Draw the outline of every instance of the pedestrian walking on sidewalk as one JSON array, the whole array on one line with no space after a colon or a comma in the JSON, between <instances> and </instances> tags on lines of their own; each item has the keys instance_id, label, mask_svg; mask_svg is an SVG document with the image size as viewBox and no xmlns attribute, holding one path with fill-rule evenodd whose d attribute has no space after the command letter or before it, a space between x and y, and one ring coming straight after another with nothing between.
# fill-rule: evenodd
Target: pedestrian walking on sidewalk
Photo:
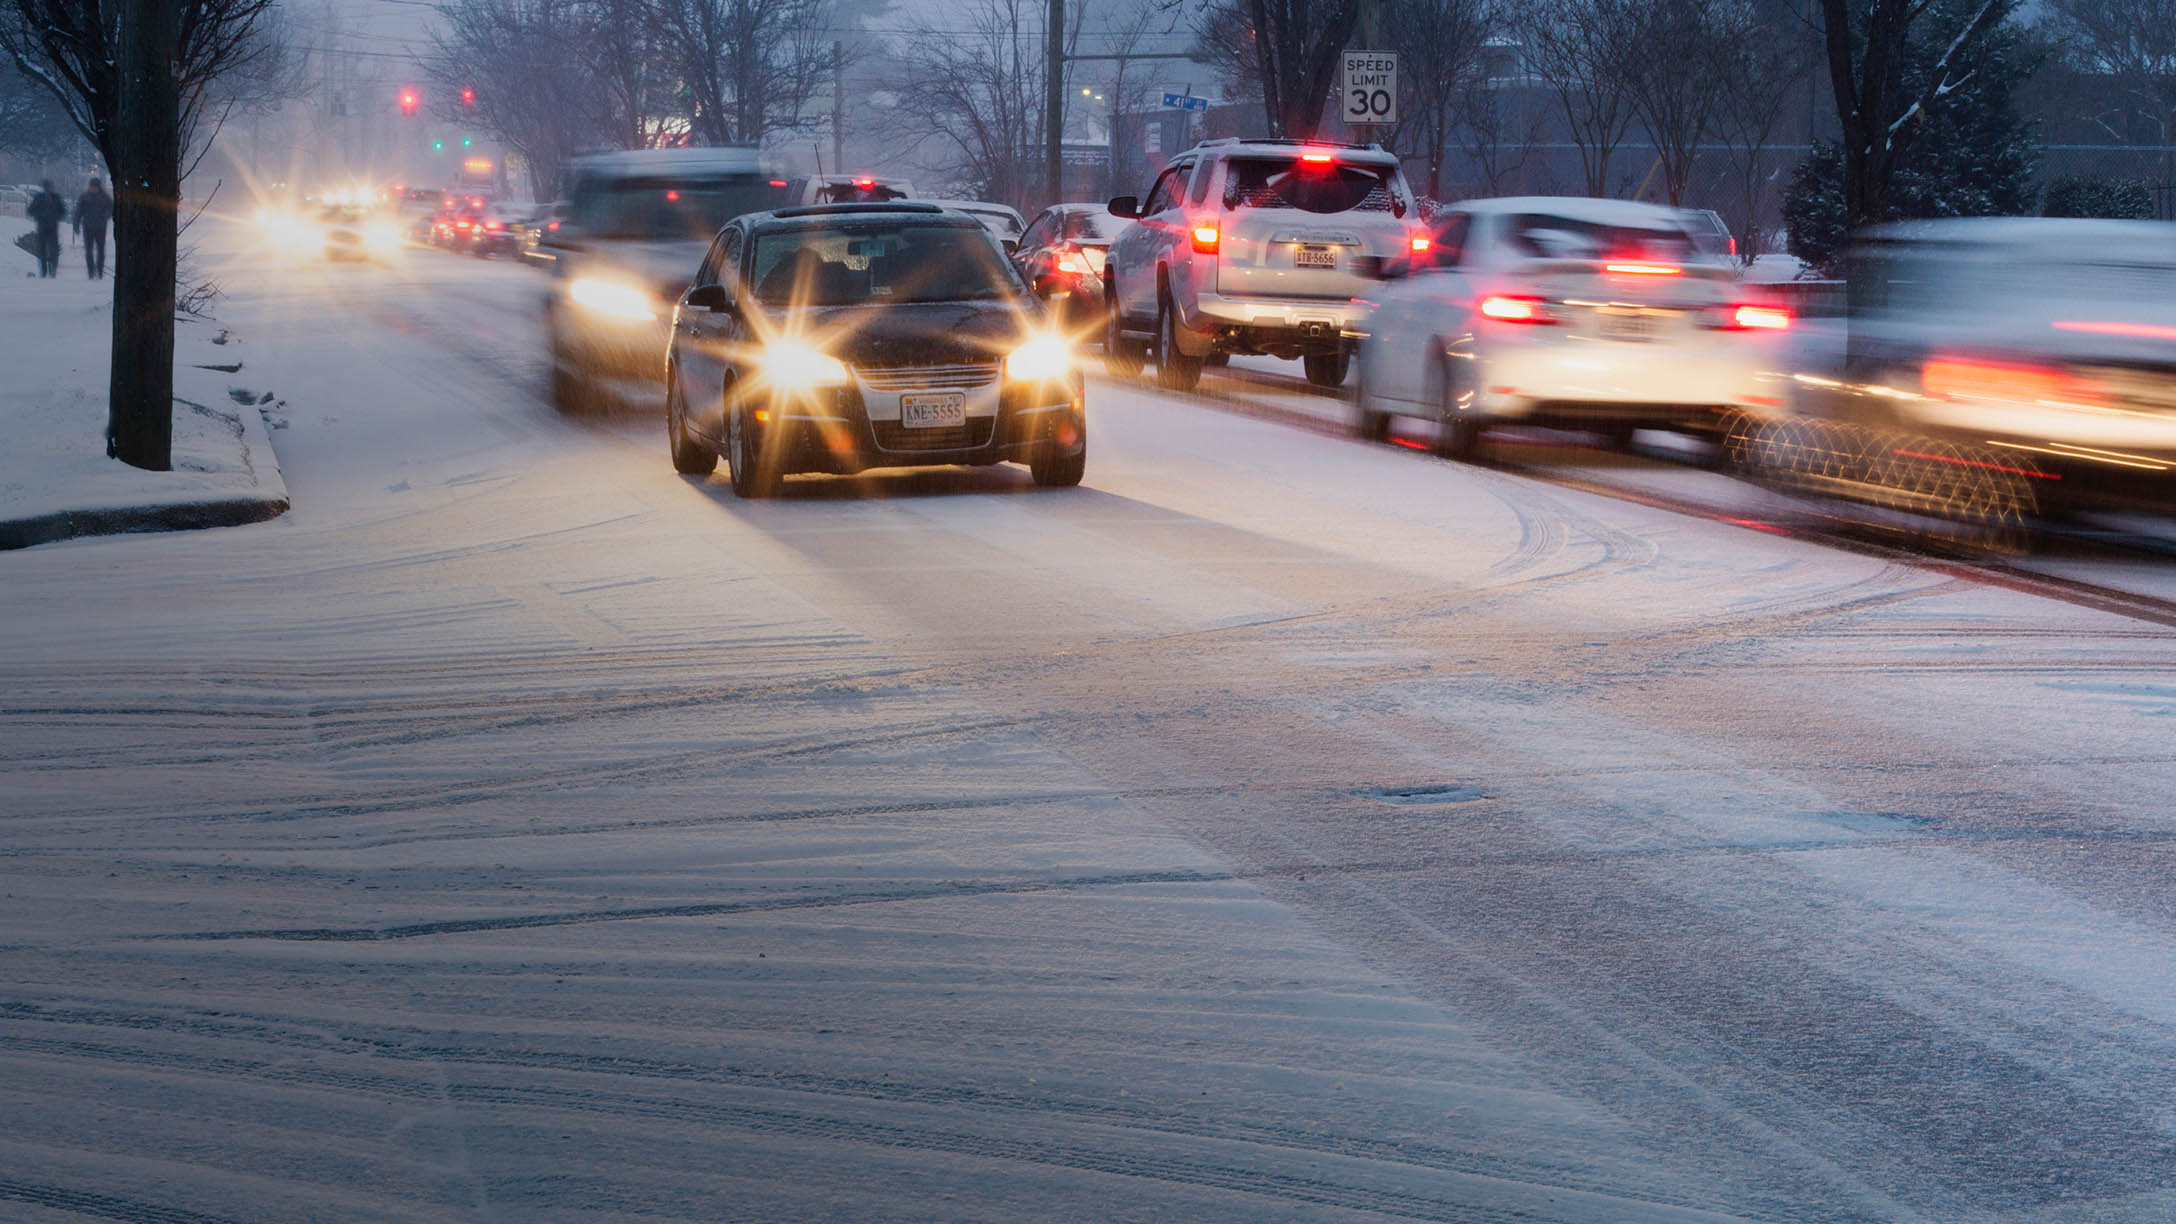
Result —
<instances>
[{"instance_id":1,"label":"pedestrian walking on sidewalk","mask_svg":"<svg viewBox=\"0 0 2176 1224\"><path fill-rule=\"evenodd\" d=\"M39 262L39 275L45 278L57 277L60 252L59 225L66 215L66 207L62 199L54 190L51 180L43 180L39 191L27 206L26 216L36 224L37 242L36 256Z\"/></svg>"},{"instance_id":2,"label":"pedestrian walking on sidewalk","mask_svg":"<svg viewBox=\"0 0 2176 1224\"><path fill-rule=\"evenodd\" d=\"M94 176L77 200L72 220L83 246L87 273L90 279L101 279L104 273L107 230L113 211L112 198L105 192L99 179Z\"/></svg>"}]
</instances>

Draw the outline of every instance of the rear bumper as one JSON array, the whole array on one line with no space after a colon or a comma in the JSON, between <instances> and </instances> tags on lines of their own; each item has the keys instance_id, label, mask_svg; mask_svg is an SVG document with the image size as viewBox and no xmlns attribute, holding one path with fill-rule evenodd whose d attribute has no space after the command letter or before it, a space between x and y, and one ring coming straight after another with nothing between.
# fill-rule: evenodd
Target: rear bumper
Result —
<instances>
[{"instance_id":1,"label":"rear bumper","mask_svg":"<svg viewBox=\"0 0 2176 1224\"><path fill-rule=\"evenodd\" d=\"M1787 410L1789 383L1755 354L1720 345L1693 346L1551 339L1540 343L1487 348L1480 364L1476 404L1489 417L1545 423L1608 422L1701 428L1738 412L1777 416Z\"/></svg>"},{"instance_id":2,"label":"rear bumper","mask_svg":"<svg viewBox=\"0 0 2176 1224\"><path fill-rule=\"evenodd\" d=\"M1212 351L1262 353L1283 356L1344 351L1364 329L1373 305L1350 298L1297 299L1198 293L1192 311L1181 309L1180 323L1189 330L1205 337Z\"/></svg>"}]
</instances>

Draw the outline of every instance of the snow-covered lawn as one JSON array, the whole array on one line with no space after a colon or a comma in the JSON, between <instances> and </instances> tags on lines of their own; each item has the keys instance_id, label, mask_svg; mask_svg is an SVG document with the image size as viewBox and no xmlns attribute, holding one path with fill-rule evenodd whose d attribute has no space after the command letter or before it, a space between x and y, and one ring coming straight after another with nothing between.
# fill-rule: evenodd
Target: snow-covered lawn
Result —
<instances>
[{"instance_id":1,"label":"snow-covered lawn","mask_svg":"<svg viewBox=\"0 0 2176 1224\"><path fill-rule=\"evenodd\" d=\"M78 247L64 245L59 279L37 279L31 258L12 247L19 225L6 228L6 253L0 257L0 332L8 338L13 358L0 392L0 526L65 516L78 521L59 535L131 529L188 521L190 508L261 502L269 514L287 499L254 391L245 405L237 371L207 367L241 365L242 346L215 322L186 319L179 326L172 472L150 472L108 458L105 450L112 280L87 280Z\"/></svg>"}]
</instances>

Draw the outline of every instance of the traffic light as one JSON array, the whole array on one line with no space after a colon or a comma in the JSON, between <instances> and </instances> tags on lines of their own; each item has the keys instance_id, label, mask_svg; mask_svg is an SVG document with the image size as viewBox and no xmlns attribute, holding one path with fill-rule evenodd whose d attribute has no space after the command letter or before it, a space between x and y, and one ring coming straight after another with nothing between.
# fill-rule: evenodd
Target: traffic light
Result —
<instances>
[{"instance_id":1,"label":"traffic light","mask_svg":"<svg viewBox=\"0 0 2176 1224\"><path fill-rule=\"evenodd\" d=\"M434 140L432 145L433 151L444 151L444 140Z\"/></svg>"},{"instance_id":2,"label":"traffic light","mask_svg":"<svg viewBox=\"0 0 2176 1224\"><path fill-rule=\"evenodd\" d=\"M463 87L460 93L461 100L464 106L473 106L475 102L475 90L471 87Z\"/></svg>"},{"instance_id":3,"label":"traffic light","mask_svg":"<svg viewBox=\"0 0 2176 1224\"><path fill-rule=\"evenodd\" d=\"M400 109L403 114L413 116L418 112L420 99L416 90L411 88L400 91L398 103Z\"/></svg>"},{"instance_id":4,"label":"traffic light","mask_svg":"<svg viewBox=\"0 0 2176 1224\"><path fill-rule=\"evenodd\" d=\"M473 139L470 137L463 137L461 143L463 148L469 148L473 146Z\"/></svg>"}]
</instances>

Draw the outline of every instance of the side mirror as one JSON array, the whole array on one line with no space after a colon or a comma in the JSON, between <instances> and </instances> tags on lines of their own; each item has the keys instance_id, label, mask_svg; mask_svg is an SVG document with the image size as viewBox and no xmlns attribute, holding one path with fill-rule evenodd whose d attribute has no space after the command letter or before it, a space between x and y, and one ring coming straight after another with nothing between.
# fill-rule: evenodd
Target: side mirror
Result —
<instances>
[{"instance_id":1,"label":"side mirror","mask_svg":"<svg viewBox=\"0 0 2176 1224\"><path fill-rule=\"evenodd\" d=\"M1107 210L1114 216L1127 219L1137 219L1141 216L1138 197L1130 195L1111 198L1107 204Z\"/></svg>"},{"instance_id":2,"label":"side mirror","mask_svg":"<svg viewBox=\"0 0 2176 1224\"><path fill-rule=\"evenodd\" d=\"M709 284L691 288L682 300L687 308L717 312L733 310L733 304L724 286L719 284Z\"/></svg>"}]
</instances>

